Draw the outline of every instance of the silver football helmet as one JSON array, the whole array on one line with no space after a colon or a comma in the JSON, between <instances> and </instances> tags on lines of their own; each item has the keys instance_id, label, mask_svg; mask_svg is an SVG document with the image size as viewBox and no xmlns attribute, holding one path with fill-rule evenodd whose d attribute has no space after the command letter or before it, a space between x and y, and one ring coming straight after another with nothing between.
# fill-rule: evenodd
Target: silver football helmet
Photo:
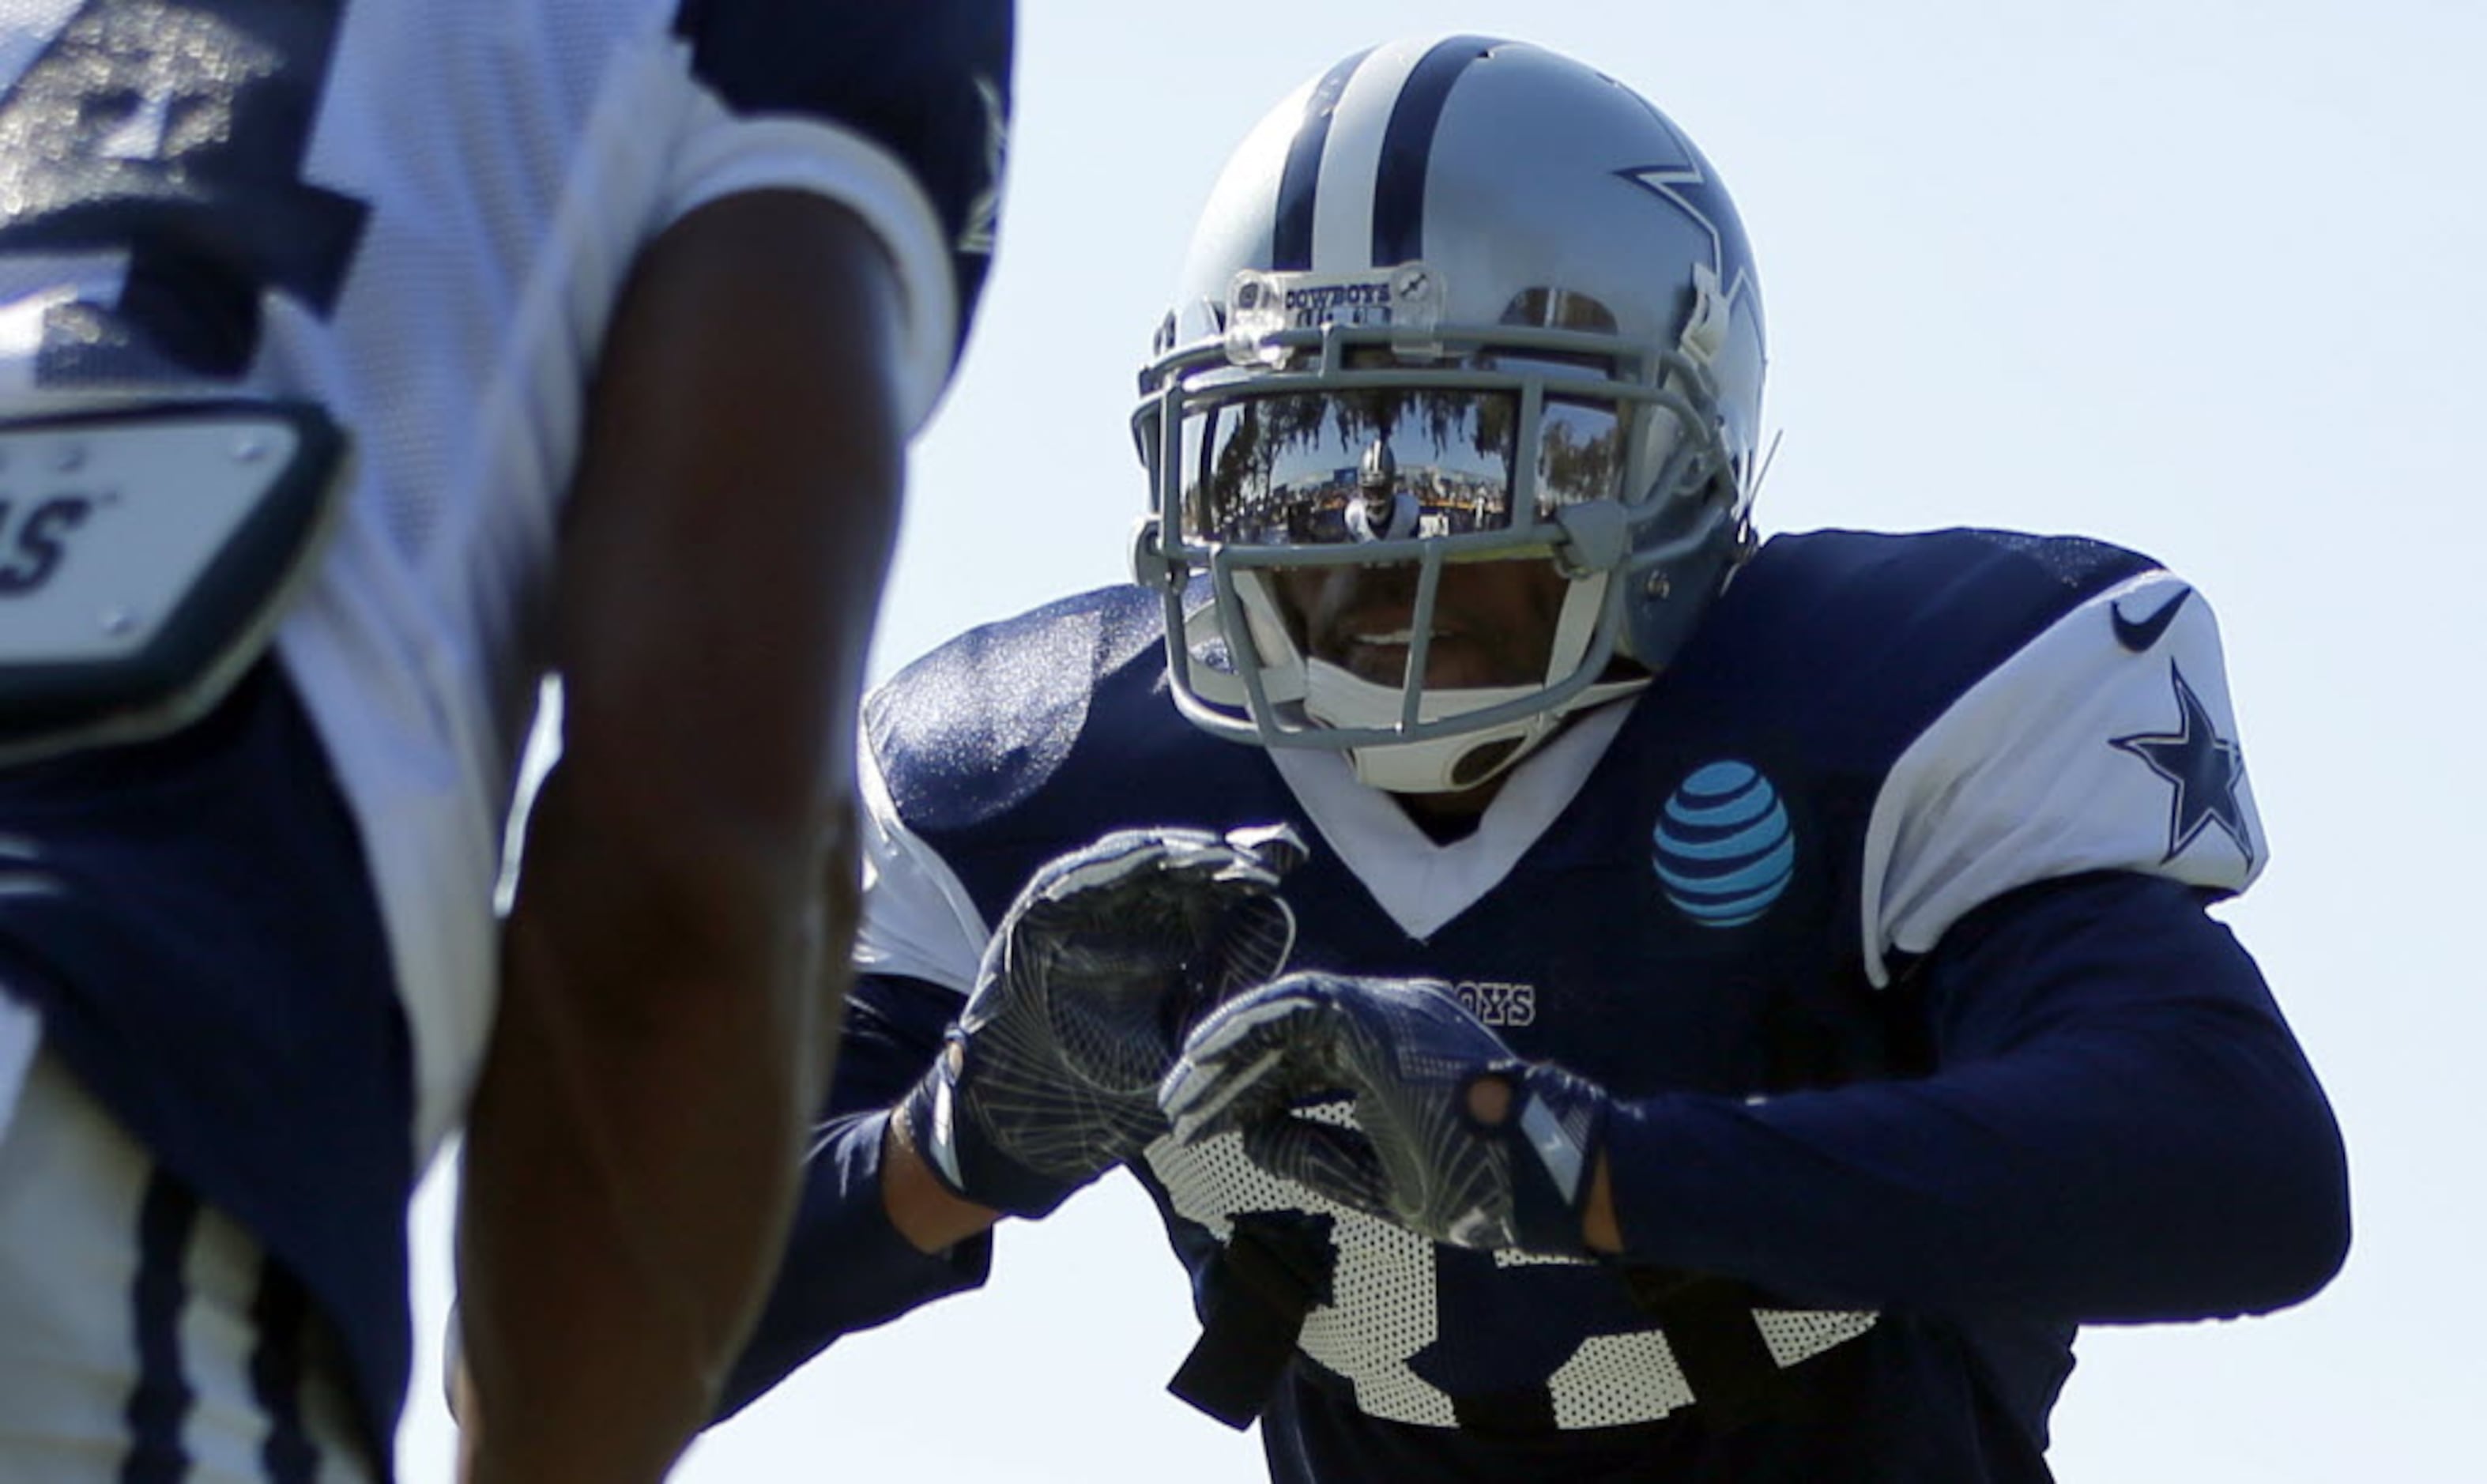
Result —
<instances>
[{"instance_id":1,"label":"silver football helmet","mask_svg":"<svg viewBox=\"0 0 2487 1484\"><path fill-rule=\"evenodd\" d=\"M1349 57L1298 90L1250 131L1215 186L1142 381L1134 428L1155 498L1134 541L1134 574L1164 593L1172 689L1183 714L1214 733L1265 745L1345 749L1367 783L1403 794L1470 788L1516 761L1575 711L1630 692L1669 660L1747 549L1765 351L1762 312L1749 253L1734 206L1695 146L1646 99L1577 62L1525 43L1461 37L1396 42ZM1549 563L1566 583L1542 676L1526 686L1426 687L1435 602L1446 566L1502 560ZM1404 563L1413 597L1399 684L1383 685L1309 655L1279 592L1289 572ZM1385 469L1395 496L1370 488Z\"/></svg>"}]
</instances>

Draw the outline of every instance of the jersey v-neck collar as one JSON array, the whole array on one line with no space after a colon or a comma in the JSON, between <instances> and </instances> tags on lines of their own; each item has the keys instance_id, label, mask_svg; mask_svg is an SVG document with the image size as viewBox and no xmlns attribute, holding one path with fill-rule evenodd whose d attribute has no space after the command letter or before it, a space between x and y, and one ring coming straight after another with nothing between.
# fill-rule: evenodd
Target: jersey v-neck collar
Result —
<instances>
[{"instance_id":1,"label":"jersey v-neck collar","mask_svg":"<svg viewBox=\"0 0 2487 1484\"><path fill-rule=\"evenodd\" d=\"M1579 716L1558 736L1514 768L1469 835L1438 844L1387 794L1357 782L1344 753L1305 748L1271 748L1270 759L1325 841L1404 933L1422 942L1495 887L1578 794L1632 712L1630 697Z\"/></svg>"}]
</instances>

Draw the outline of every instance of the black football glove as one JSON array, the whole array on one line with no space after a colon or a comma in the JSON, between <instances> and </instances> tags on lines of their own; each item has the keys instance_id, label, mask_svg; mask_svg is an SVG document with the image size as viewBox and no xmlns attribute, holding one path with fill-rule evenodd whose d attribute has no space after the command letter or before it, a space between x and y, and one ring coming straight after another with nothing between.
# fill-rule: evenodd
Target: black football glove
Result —
<instances>
[{"instance_id":1,"label":"black football glove","mask_svg":"<svg viewBox=\"0 0 2487 1484\"><path fill-rule=\"evenodd\" d=\"M1277 975L1292 946L1295 919L1274 887L1305 852L1293 830L1278 826L1218 835L1198 829L1163 828L1121 831L1046 864L1020 893L988 944L975 988L936 1061L898 1109L913 1143L945 1188L978 1204L1020 1216L1039 1216L1167 1131L1155 1092L1191 1025L1219 1000Z\"/></svg>"},{"instance_id":2,"label":"black football glove","mask_svg":"<svg viewBox=\"0 0 2487 1484\"><path fill-rule=\"evenodd\" d=\"M1548 1063L1524 1063L1453 997L1432 984L1305 972L1289 976L1223 1003L1191 1033L1160 1094L1177 1139L1188 1143L1231 1130L1255 1164L1327 1197L1452 1246L1582 1255L1581 1213L1610 1104L1602 1088ZM1506 1083L1501 1116L1489 1124L1470 1111L1470 1090L1491 1078ZM1340 1096L1352 1102L1354 1128L1299 1115L1299 1108Z\"/></svg>"}]
</instances>

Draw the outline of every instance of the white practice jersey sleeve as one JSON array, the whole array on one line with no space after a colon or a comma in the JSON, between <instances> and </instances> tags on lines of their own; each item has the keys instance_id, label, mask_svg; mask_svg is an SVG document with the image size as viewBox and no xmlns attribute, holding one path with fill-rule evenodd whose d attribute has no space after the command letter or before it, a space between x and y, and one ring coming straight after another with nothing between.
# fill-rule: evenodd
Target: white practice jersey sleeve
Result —
<instances>
[{"instance_id":1,"label":"white practice jersey sleeve","mask_svg":"<svg viewBox=\"0 0 2487 1484\"><path fill-rule=\"evenodd\" d=\"M903 822L867 739L859 748L859 770L866 821L863 845L864 912L852 954L858 971L916 978L966 994L971 992L991 931L964 885L942 858Z\"/></svg>"}]
</instances>

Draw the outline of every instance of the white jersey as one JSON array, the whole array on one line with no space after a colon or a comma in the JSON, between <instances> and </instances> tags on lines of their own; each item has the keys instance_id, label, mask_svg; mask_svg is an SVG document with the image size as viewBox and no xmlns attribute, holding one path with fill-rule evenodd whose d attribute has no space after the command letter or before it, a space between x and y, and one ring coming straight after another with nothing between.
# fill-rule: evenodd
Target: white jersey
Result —
<instances>
[{"instance_id":1,"label":"white jersey","mask_svg":"<svg viewBox=\"0 0 2487 1484\"><path fill-rule=\"evenodd\" d=\"M298 397L320 403L354 438L351 494L320 570L278 631L278 651L320 729L361 829L416 1050L418 1159L453 1127L479 1064L492 1011L493 880L542 665L535 644L563 497L575 462L584 387L618 290L640 246L704 202L754 188L801 188L846 203L881 237L906 294L904 412L919 425L941 394L989 253L1006 107L1007 50L983 56L966 27L894 26L866 4L758 9L729 0L351 0L279 8L247 0L7 0L0 75L0 416L106 384ZM148 291L169 278L185 289L175 314Z\"/></svg>"}]
</instances>

